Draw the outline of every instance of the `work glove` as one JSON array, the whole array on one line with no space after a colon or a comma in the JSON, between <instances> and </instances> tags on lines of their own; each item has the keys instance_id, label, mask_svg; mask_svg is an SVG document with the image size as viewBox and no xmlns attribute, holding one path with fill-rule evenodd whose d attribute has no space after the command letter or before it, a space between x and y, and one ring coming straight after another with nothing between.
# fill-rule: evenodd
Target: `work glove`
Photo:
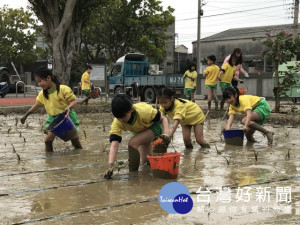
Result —
<instances>
[{"instance_id":1,"label":"work glove","mask_svg":"<svg viewBox=\"0 0 300 225\"><path fill-rule=\"evenodd\" d=\"M161 136L160 134L160 138L162 138L167 147L169 145L171 140L170 136L166 134L162 134Z\"/></svg>"},{"instance_id":2,"label":"work glove","mask_svg":"<svg viewBox=\"0 0 300 225\"><path fill-rule=\"evenodd\" d=\"M114 163L109 163L109 168L106 172L104 176L104 178L108 180L108 179L112 179L113 171L114 167Z\"/></svg>"},{"instance_id":3,"label":"work glove","mask_svg":"<svg viewBox=\"0 0 300 225\"><path fill-rule=\"evenodd\" d=\"M24 124L27 117L25 114L21 119L22 120L20 120L22 124Z\"/></svg>"}]
</instances>

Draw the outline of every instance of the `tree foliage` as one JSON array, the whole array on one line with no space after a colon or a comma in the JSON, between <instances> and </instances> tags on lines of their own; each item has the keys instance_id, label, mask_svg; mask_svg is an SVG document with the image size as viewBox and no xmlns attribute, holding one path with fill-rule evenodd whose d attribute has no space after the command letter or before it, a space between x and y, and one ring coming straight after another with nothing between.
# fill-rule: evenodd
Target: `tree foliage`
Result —
<instances>
[{"instance_id":1,"label":"tree foliage","mask_svg":"<svg viewBox=\"0 0 300 225\"><path fill-rule=\"evenodd\" d=\"M37 21L32 17L32 13L23 9L24 8L16 9L9 8L5 6L0 9L0 55L1 63L5 64L13 61L17 65L23 64L29 62L36 60L36 52L34 48L35 43L36 39L36 25Z\"/></svg>"},{"instance_id":2,"label":"tree foliage","mask_svg":"<svg viewBox=\"0 0 300 225\"><path fill-rule=\"evenodd\" d=\"M272 36L271 35L270 33L266 33L266 37L262 42L266 49L261 54L266 55L271 58L273 65L274 72L275 76L274 88L273 90L275 98L275 112L279 112L280 108L280 86L278 70L278 66L283 63L284 63L288 60L299 51L300 51L300 43L299 38L294 39L292 34L285 32L287 31L282 31L277 34Z\"/></svg>"},{"instance_id":3,"label":"tree foliage","mask_svg":"<svg viewBox=\"0 0 300 225\"><path fill-rule=\"evenodd\" d=\"M165 33L169 25L174 24L174 18L172 14L174 10L170 7L165 11L161 5L161 2L156 0L133 0L129 1L125 0L111 0L104 6L100 6L96 8L92 17L88 25L83 29L82 36L82 41L85 47L86 54L89 61L97 61L101 55L107 55L109 60L114 62L123 55L129 52L141 52L147 55L151 62L158 63L164 60L166 41L169 37ZM94 54L90 51L91 46L94 47Z\"/></svg>"},{"instance_id":4,"label":"tree foliage","mask_svg":"<svg viewBox=\"0 0 300 225\"><path fill-rule=\"evenodd\" d=\"M80 37L82 26L87 23L93 13L93 10L104 2L104 0L91 0L87 1L83 0L28 0L32 9L43 24L43 32L45 36L49 41L49 43L53 52L52 56L53 60L53 73L59 78L62 83L68 84L70 78L70 74L73 61L74 58L79 51Z\"/></svg>"}]
</instances>

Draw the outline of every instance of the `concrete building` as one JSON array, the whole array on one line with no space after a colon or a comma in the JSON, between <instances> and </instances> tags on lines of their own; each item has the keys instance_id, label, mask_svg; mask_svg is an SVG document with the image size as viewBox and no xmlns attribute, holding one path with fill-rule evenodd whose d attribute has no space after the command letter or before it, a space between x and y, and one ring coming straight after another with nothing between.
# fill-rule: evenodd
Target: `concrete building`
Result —
<instances>
[{"instance_id":1,"label":"concrete building","mask_svg":"<svg viewBox=\"0 0 300 225\"><path fill-rule=\"evenodd\" d=\"M208 56L213 54L216 56L218 65L222 65L223 61L227 55L231 54L234 48L239 48L242 50L244 62L243 66L245 70L251 73L271 72L272 70L271 62L263 59L261 52L264 48L262 44L258 41L254 41L254 39L264 38L268 31L272 36L284 30L288 32L292 33L292 24L285 24L287 25L264 26L258 27L254 27L231 29L216 34L205 38L201 39L201 43L200 47L201 51L202 65L206 64L204 58ZM197 58L197 41L192 42L193 46L193 58ZM298 30L298 35L300 32L300 27Z\"/></svg>"},{"instance_id":2,"label":"concrete building","mask_svg":"<svg viewBox=\"0 0 300 225\"><path fill-rule=\"evenodd\" d=\"M242 74L241 77L246 82L240 86L247 89L247 94L269 97L273 97L273 87L272 68L271 61L266 60L266 57L262 56L261 52L264 48L263 44L254 39L264 38L268 31L271 35L271 36L276 34L283 30L289 33L292 33L292 24L288 24L286 25L267 26L231 29L227 30L205 38L201 39L201 43L200 47L201 51L201 58L200 75L206 67L206 62L205 57L214 54L218 61L215 63L221 66L226 56L232 53L234 48L239 48L242 50L244 62L242 67L250 74L250 78L245 78ZM196 95L206 95L204 80L202 76L198 76L197 81L197 86ZM193 41L193 58L197 58L197 42ZM220 89L218 86L218 95L222 95ZM297 60L300 60L300 54L298 54ZM300 34L300 27L298 30L298 34Z\"/></svg>"},{"instance_id":3,"label":"concrete building","mask_svg":"<svg viewBox=\"0 0 300 225\"><path fill-rule=\"evenodd\" d=\"M183 63L187 61L188 59L188 48L184 45L179 45L175 47L174 64L174 72L178 74L181 73L183 73L182 69ZM185 67L184 69L186 69Z\"/></svg>"},{"instance_id":4,"label":"concrete building","mask_svg":"<svg viewBox=\"0 0 300 225\"><path fill-rule=\"evenodd\" d=\"M174 61L175 43L175 21L174 23L170 25L165 33L165 34L169 36L169 38L166 42L166 56L164 62L160 63L159 68L160 71L163 71L163 74L174 74Z\"/></svg>"}]
</instances>

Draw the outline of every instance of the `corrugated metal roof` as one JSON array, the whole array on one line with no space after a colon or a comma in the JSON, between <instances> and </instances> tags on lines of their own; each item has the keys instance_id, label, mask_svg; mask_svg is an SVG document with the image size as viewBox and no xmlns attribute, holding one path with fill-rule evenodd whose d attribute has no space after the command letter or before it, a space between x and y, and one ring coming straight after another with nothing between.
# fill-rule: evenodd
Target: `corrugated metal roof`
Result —
<instances>
[{"instance_id":1,"label":"corrugated metal roof","mask_svg":"<svg viewBox=\"0 0 300 225\"><path fill-rule=\"evenodd\" d=\"M282 25L266 26L256 27L238 28L226 30L224 31L205 38L201 39L201 42L207 42L225 40L231 40L257 38L265 37L266 32L270 32L271 36L274 35L283 30L292 33L292 29L293 25L291 24L284 24ZM299 23L298 29L298 33L300 33L300 25ZM193 43L196 42L195 40Z\"/></svg>"}]
</instances>

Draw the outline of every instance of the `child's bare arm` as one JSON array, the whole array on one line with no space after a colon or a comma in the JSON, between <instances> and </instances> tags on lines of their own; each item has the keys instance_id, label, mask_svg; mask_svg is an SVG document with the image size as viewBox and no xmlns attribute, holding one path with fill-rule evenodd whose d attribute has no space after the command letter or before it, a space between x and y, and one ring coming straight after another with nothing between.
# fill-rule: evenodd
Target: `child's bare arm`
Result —
<instances>
[{"instance_id":1,"label":"child's bare arm","mask_svg":"<svg viewBox=\"0 0 300 225\"><path fill-rule=\"evenodd\" d=\"M218 75L218 79L220 80L222 75L223 75L224 71L223 73L223 69L222 71L221 69Z\"/></svg>"},{"instance_id":2,"label":"child's bare arm","mask_svg":"<svg viewBox=\"0 0 300 225\"><path fill-rule=\"evenodd\" d=\"M65 110L70 110L71 109L77 104L77 100L72 100L74 101L70 102L69 106L65 108L67 109Z\"/></svg>"},{"instance_id":3,"label":"child's bare arm","mask_svg":"<svg viewBox=\"0 0 300 225\"><path fill-rule=\"evenodd\" d=\"M109 167L104 176L105 179L111 179L111 178L113 174L114 164L116 158L117 150L118 152L119 142L117 141L112 141L111 144L109 156L109 163L108 167Z\"/></svg>"},{"instance_id":4,"label":"child's bare arm","mask_svg":"<svg viewBox=\"0 0 300 225\"><path fill-rule=\"evenodd\" d=\"M239 82L243 82L244 81L240 79L235 76L233 76L233 79Z\"/></svg>"},{"instance_id":5,"label":"child's bare arm","mask_svg":"<svg viewBox=\"0 0 300 225\"><path fill-rule=\"evenodd\" d=\"M112 141L111 143L109 155L109 164L113 164L116 158L117 153L119 145L119 142L117 141Z\"/></svg>"},{"instance_id":6,"label":"child's bare arm","mask_svg":"<svg viewBox=\"0 0 300 225\"><path fill-rule=\"evenodd\" d=\"M231 128L234 118L234 114L229 114L229 118L227 122L227 125L225 129L227 130Z\"/></svg>"},{"instance_id":7,"label":"child's bare arm","mask_svg":"<svg viewBox=\"0 0 300 225\"><path fill-rule=\"evenodd\" d=\"M244 126L244 130L247 130L249 125L251 121L251 113L252 115L251 111L252 112L249 108L247 111L246 109L246 120Z\"/></svg>"},{"instance_id":8,"label":"child's bare arm","mask_svg":"<svg viewBox=\"0 0 300 225\"><path fill-rule=\"evenodd\" d=\"M27 112L21 119L21 123L24 124L26 119L27 119L28 116L36 111L41 105L40 105L37 103L35 103Z\"/></svg>"},{"instance_id":9,"label":"child's bare arm","mask_svg":"<svg viewBox=\"0 0 300 225\"><path fill-rule=\"evenodd\" d=\"M168 121L166 117L165 116L161 116L160 122L161 121L163 128L163 134L169 135L169 130Z\"/></svg>"},{"instance_id":10,"label":"child's bare arm","mask_svg":"<svg viewBox=\"0 0 300 225\"><path fill-rule=\"evenodd\" d=\"M170 130L169 136L172 137L174 134L179 124L179 120L174 120L173 128Z\"/></svg>"}]
</instances>

